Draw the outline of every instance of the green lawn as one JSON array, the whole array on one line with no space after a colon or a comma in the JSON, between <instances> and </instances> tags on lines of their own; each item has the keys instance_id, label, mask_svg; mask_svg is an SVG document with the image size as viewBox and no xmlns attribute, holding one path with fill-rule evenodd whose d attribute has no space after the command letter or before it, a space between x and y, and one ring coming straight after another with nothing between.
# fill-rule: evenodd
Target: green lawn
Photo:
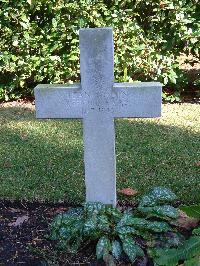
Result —
<instances>
[{"instance_id":1,"label":"green lawn","mask_svg":"<svg viewBox=\"0 0 200 266\"><path fill-rule=\"evenodd\" d=\"M0 198L13 199L20 199L46 201L67 201L75 203L83 202L85 190L84 185L83 146L82 133L82 124L80 120L44 120L36 121L33 107L29 105L20 107L5 104L0 107L0 180ZM117 189L132 187L142 193L155 185L169 187L186 203L200 203L200 167L198 163L200 159L200 105L190 104L175 104L171 105L163 105L162 118L154 119L116 119L116 144L117 166Z\"/></svg>"}]
</instances>

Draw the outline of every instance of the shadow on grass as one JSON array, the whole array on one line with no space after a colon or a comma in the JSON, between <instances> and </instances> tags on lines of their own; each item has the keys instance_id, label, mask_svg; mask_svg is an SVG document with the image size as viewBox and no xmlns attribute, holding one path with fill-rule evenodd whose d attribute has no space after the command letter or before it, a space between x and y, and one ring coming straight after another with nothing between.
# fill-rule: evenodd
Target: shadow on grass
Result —
<instances>
[{"instance_id":1,"label":"shadow on grass","mask_svg":"<svg viewBox=\"0 0 200 266\"><path fill-rule=\"evenodd\" d=\"M0 179L1 183L0 194L0 198L13 199L20 199L44 201L64 201L78 203L83 202L85 193L84 180L82 125L81 120L35 120L34 110L21 107L8 107L0 110L0 123L1 127L0 139L1 143L0 150ZM134 120L118 119L115 121L116 127L116 145L117 167L117 189L132 187L142 193L146 192L150 188L154 186L161 186L170 187L179 197L183 201L189 203L200 202L200 181L199 168L194 164L199 161L198 155L200 144L199 135L175 126L163 125L159 124L158 120L151 120L140 119Z\"/></svg>"}]
</instances>

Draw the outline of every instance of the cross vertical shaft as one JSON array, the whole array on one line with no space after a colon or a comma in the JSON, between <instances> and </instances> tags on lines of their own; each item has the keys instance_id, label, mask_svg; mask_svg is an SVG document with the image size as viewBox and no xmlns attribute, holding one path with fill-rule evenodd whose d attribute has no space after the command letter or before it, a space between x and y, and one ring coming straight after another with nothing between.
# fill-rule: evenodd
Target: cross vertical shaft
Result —
<instances>
[{"instance_id":1,"label":"cross vertical shaft","mask_svg":"<svg viewBox=\"0 0 200 266\"><path fill-rule=\"evenodd\" d=\"M112 91L114 76L114 63L113 56L114 52L113 45L112 29L110 28L105 29L96 29L80 30L80 54L81 76L81 84L83 99L83 123L84 145L85 178L86 186L86 201L99 201L108 204L116 205L116 179L115 146L114 120L111 109L110 103L112 96Z\"/></svg>"}]
</instances>

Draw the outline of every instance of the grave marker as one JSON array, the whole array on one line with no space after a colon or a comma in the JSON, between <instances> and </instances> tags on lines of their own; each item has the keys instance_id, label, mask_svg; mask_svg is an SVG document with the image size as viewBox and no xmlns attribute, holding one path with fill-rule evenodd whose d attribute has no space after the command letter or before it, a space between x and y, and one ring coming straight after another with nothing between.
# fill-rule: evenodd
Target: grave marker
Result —
<instances>
[{"instance_id":1,"label":"grave marker","mask_svg":"<svg viewBox=\"0 0 200 266\"><path fill-rule=\"evenodd\" d=\"M79 31L80 43L80 60L81 84L69 85L47 85L43 84L39 85L35 88L36 109L36 118L83 118L84 156L86 192L86 201L99 201L106 204L116 204L116 174L115 151L115 141L114 118L137 117L156 117L161 115L161 84L157 82L119 83L114 83L114 64L113 39L112 28L96 28L92 29L82 29Z\"/></svg>"}]
</instances>

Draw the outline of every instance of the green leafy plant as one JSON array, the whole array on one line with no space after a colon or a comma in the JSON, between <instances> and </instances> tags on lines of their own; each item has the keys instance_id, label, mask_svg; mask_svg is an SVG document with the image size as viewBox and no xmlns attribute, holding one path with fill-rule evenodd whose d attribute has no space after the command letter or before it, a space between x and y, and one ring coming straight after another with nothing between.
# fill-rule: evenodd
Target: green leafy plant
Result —
<instances>
[{"instance_id":1,"label":"green leafy plant","mask_svg":"<svg viewBox=\"0 0 200 266\"><path fill-rule=\"evenodd\" d=\"M157 253L158 258L155 259L155 261L156 265L175 266L181 261L184 261L184 265L189 265L198 266L200 262L200 237L198 236L192 236L187 240L185 241L183 245L182 245L176 249L162 250L158 250Z\"/></svg>"},{"instance_id":2,"label":"green leafy plant","mask_svg":"<svg viewBox=\"0 0 200 266\"><path fill-rule=\"evenodd\" d=\"M155 261L156 265L175 266L179 264L179 262L184 261L184 265L187 266L199 266L200 264L200 227L194 229L192 233L193 235L176 248L168 249L157 249L154 255L155 255ZM180 209L186 213L189 216L200 219L200 206L198 205L193 205L189 206L180 206Z\"/></svg>"},{"instance_id":3,"label":"green leafy plant","mask_svg":"<svg viewBox=\"0 0 200 266\"><path fill-rule=\"evenodd\" d=\"M190 206L182 206L179 208L183 211L189 216L200 219L200 205L192 205Z\"/></svg>"},{"instance_id":4,"label":"green leafy plant","mask_svg":"<svg viewBox=\"0 0 200 266\"><path fill-rule=\"evenodd\" d=\"M84 242L96 243L96 253L97 259L102 259L110 265L113 265L114 261L126 256L133 263L137 257L141 257L145 256L145 246L154 247L158 244L158 240L165 243L169 233L173 234L174 238L180 239L175 229L169 224L178 217L178 211L173 207L168 204L177 198L169 189L158 187L153 189L150 193L142 197L140 202L138 208L127 210L123 212L117 208L99 203L86 203L83 208L78 208L72 209L66 213L60 214L55 218L51 225L51 239L58 241L59 247L70 252L76 252ZM172 243L168 242L168 247L177 246L178 239L177 241ZM142 239L142 241L138 241L138 239Z\"/></svg>"}]
</instances>

